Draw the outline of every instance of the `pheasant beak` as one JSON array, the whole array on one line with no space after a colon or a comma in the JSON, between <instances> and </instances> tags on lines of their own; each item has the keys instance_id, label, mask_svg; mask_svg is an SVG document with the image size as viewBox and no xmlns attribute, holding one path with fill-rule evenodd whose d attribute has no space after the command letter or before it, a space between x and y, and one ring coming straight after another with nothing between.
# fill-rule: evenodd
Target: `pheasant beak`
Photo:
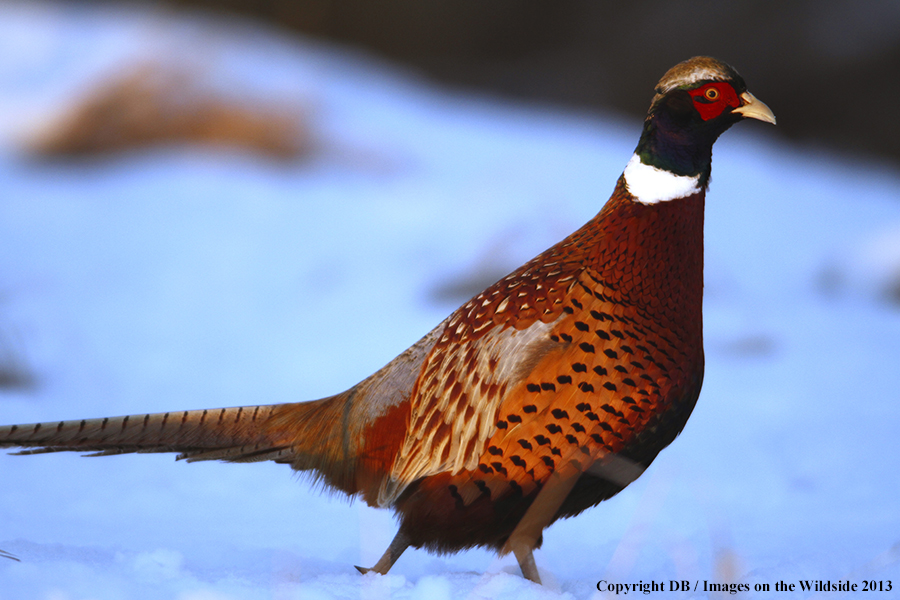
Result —
<instances>
[{"instance_id":1,"label":"pheasant beak","mask_svg":"<svg viewBox=\"0 0 900 600\"><path fill-rule=\"evenodd\" d=\"M741 96L742 105L732 111L741 115L746 118L752 118L773 124L776 124L776 118L774 114L766 104L759 100L748 91L745 91Z\"/></svg>"}]
</instances>

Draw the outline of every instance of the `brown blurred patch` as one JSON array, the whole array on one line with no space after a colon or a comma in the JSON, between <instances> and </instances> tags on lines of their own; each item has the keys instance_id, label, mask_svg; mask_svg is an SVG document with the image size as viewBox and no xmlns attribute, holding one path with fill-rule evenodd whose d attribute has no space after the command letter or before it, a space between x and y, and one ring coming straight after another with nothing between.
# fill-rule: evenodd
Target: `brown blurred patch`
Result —
<instances>
[{"instance_id":1,"label":"brown blurred patch","mask_svg":"<svg viewBox=\"0 0 900 600\"><path fill-rule=\"evenodd\" d=\"M731 356L743 358L762 357L773 355L777 349L777 341L771 336L764 333L747 333L728 340L724 340L717 344L719 350Z\"/></svg>"},{"instance_id":2,"label":"brown blurred patch","mask_svg":"<svg viewBox=\"0 0 900 600\"><path fill-rule=\"evenodd\" d=\"M35 386L35 378L26 361L19 345L15 343L14 336L8 336L6 331L0 331L0 389L26 389Z\"/></svg>"},{"instance_id":3,"label":"brown blurred patch","mask_svg":"<svg viewBox=\"0 0 900 600\"><path fill-rule=\"evenodd\" d=\"M518 252L510 249L520 236L520 232L511 229L499 233L466 268L459 272L445 274L433 285L428 294L428 301L438 305L457 306L464 303L488 287L512 272L528 257L527 252Z\"/></svg>"},{"instance_id":4,"label":"brown blurred patch","mask_svg":"<svg viewBox=\"0 0 900 600\"><path fill-rule=\"evenodd\" d=\"M744 570L740 564L740 558L729 546L720 546L715 550L714 563L715 582L730 587L741 581L741 574ZM733 598L735 594L729 591L716 591L708 593L710 600L715 600Z\"/></svg>"},{"instance_id":5,"label":"brown blurred patch","mask_svg":"<svg viewBox=\"0 0 900 600\"><path fill-rule=\"evenodd\" d=\"M246 149L282 159L292 159L308 155L313 149L307 111L298 106L279 105L271 102L232 99L199 83L199 74L187 68L144 62L127 66L108 78L101 79L83 95L34 135L28 144L31 151L41 156L67 156L101 154L161 144L186 143Z\"/></svg>"}]
</instances>

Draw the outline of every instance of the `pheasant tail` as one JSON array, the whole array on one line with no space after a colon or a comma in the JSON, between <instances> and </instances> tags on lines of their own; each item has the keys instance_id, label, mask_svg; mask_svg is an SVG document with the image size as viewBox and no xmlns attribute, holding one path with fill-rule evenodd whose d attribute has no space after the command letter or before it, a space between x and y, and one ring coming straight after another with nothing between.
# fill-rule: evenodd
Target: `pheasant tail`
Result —
<instances>
[{"instance_id":1,"label":"pheasant tail","mask_svg":"<svg viewBox=\"0 0 900 600\"><path fill-rule=\"evenodd\" d=\"M0 447L20 447L25 449L15 454L35 454L65 451L87 452L89 457L131 453L179 453L177 458L189 461L216 460L231 462L273 461L290 465L293 469L310 473L313 478L351 495L360 494L373 505L390 469L394 450L400 443L408 410L408 389L412 387L423 359L434 344L440 326L382 369L352 388L338 395L309 402L180 411L7 426L0 427Z\"/></svg>"}]
</instances>

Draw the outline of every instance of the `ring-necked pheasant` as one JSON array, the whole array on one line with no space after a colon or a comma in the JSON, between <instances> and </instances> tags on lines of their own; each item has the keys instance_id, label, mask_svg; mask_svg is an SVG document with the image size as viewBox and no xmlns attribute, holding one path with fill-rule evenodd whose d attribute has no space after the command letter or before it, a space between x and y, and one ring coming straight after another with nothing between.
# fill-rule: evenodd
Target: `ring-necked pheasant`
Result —
<instances>
[{"instance_id":1,"label":"ring-necked pheasant","mask_svg":"<svg viewBox=\"0 0 900 600\"><path fill-rule=\"evenodd\" d=\"M178 452L186 460L275 461L312 474L331 488L362 497L370 505L394 508L400 519L399 533L372 570L385 574L408 545L446 553L480 545L515 554L525 577L539 582L532 552L541 542L543 529L560 517L572 516L616 494L639 475L683 428L699 396L704 368L702 340L703 214L713 143L722 132L745 117L776 123L771 111L747 91L744 81L733 68L712 58L696 57L673 67L659 82L637 148L602 211L582 228L475 297L384 368L342 394L316 401L8 426L0 428L0 446L34 448L21 452L92 451L92 456L136 452Z\"/></svg>"}]
</instances>

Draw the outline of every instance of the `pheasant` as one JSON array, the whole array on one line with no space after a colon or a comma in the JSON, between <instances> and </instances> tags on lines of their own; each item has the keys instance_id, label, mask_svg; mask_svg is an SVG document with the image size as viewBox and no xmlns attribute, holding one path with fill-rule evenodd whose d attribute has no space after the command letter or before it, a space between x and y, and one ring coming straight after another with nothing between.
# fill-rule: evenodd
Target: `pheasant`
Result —
<instances>
[{"instance_id":1,"label":"pheasant","mask_svg":"<svg viewBox=\"0 0 900 600\"><path fill-rule=\"evenodd\" d=\"M311 474L319 482L378 507L392 508L400 520L397 535L371 571L385 574L409 546L450 553L477 546L515 555L525 578L540 583L532 551L541 546L543 530L559 518L570 517L615 495L642 473L683 428L699 397L704 369L702 322L704 200L710 177L712 145L720 134L745 117L775 124L772 110L748 92L741 76L729 65L708 57L696 57L672 67L658 83L637 147L603 209L580 229L464 304L424 337L377 372L343 393L317 401L162 413L0 427L0 447L26 447L19 454L85 450L95 456L139 452L178 452L178 459L244 462L271 460Z\"/></svg>"}]
</instances>

